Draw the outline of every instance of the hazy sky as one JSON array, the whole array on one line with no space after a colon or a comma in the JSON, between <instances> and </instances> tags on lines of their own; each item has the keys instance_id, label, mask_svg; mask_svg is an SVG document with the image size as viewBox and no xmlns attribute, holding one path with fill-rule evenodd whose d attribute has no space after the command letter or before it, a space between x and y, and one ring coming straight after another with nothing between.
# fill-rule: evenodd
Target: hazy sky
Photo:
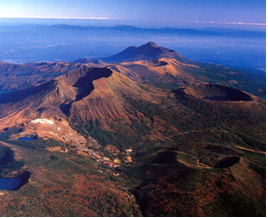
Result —
<instances>
[{"instance_id":1,"label":"hazy sky","mask_svg":"<svg viewBox=\"0 0 268 218\"><path fill-rule=\"evenodd\" d=\"M135 21L158 22L174 25L181 22L211 22L232 24L238 22L242 25L265 25L266 19L266 0L0 0L0 17L21 17L44 18L85 18L90 19L94 18L103 19L113 19L121 21Z\"/></svg>"}]
</instances>

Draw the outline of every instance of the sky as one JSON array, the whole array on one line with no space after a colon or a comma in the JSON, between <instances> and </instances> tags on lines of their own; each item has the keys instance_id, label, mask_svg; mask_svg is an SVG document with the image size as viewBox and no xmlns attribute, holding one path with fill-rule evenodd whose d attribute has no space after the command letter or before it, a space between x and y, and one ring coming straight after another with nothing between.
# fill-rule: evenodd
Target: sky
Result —
<instances>
[{"instance_id":1,"label":"sky","mask_svg":"<svg viewBox=\"0 0 268 218\"><path fill-rule=\"evenodd\" d=\"M236 25L259 26L265 26L266 20L266 0L0 0L0 18L55 18L90 19L143 22L152 23L158 23L167 26L175 26L179 23L196 23L221 24Z\"/></svg>"}]
</instances>

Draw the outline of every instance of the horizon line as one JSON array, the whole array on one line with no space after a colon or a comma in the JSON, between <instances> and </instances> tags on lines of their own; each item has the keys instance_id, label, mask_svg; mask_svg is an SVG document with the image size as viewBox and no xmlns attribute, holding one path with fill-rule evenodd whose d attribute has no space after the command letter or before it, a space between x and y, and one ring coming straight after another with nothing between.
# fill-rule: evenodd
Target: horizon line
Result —
<instances>
[{"instance_id":1,"label":"horizon line","mask_svg":"<svg viewBox=\"0 0 268 218\"><path fill-rule=\"evenodd\" d=\"M98 17L44 17L26 16L24 17L0 17L1 20L1 18L10 19L69 19L86 20L119 20L117 21L121 20L116 18ZM179 21L182 23L197 23L218 24L237 25L244 25L261 26L266 26L266 23L250 23L246 22L224 21Z\"/></svg>"},{"instance_id":2,"label":"horizon line","mask_svg":"<svg viewBox=\"0 0 268 218\"><path fill-rule=\"evenodd\" d=\"M255 23L239 22L232 22L224 21L220 22L214 21L183 21L181 22L194 23L201 23L216 24L224 24L239 25L251 25L262 26L266 26L266 23Z\"/></svg>"},{"instance_id":3,"label":"horizon line","mask_svg":"<svg viewBox=\"0 0 268 218\"><path fill-rule=\"evenodd\" d=\"M70 19L87 20L119 20L115 18L99 17L46 17L30 16L26 16L24 17L0 17L0 18L11 19Z\"/></svg>"}]
</instances>

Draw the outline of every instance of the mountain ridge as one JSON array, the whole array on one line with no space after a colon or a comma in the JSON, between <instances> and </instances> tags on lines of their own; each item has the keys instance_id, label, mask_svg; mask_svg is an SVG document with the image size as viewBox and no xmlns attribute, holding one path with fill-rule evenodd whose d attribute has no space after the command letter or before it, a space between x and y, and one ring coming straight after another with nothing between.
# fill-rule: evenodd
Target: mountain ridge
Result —
<instances>
[{"instance_id":1,"label":"mountain ridge","mask_svg":"<svg viewBox=\"0 0 268 218\"><path fill-rule=\"evenodd\" d=\"M149 42L140 46L131 46L127 48L121 52L115 55L109 57L103 58L101 59L105 62L118 62L116 63L123 62L127 62L143 60L154 60L162 58L172 58L177 60L183 63L191 63L190 61L174 50L172 50L162 47L159 46L153 42Z\"/></svg>"},{"instance_id":2,"label":"mountain ridge","mask_svg":"<svg viewBox=\"0 0 268 218\"><path fill-rule=\"evenodd\" d=\"M116 31L124 32L147 33L162 34L169 33L167 34L182 35L190 35L195 34L193 35L210 36L224 36L233 37L240 36L238 37L255 36L263 37L265 36L265 32L261 31L239 30L230 29L214 28L195 29L179 28L170 27L160 28L155 28L137 27L132 25L128 25L106 26L99 27L93 26L83 26L75 25L62 24L58 25L54 25L50 27L55 30L60 29L64 29L69 30L73 29L85 31L97 30L100 31L108 30L111 32L113 31L118 32Z\"/></svg>"}]
</instances>

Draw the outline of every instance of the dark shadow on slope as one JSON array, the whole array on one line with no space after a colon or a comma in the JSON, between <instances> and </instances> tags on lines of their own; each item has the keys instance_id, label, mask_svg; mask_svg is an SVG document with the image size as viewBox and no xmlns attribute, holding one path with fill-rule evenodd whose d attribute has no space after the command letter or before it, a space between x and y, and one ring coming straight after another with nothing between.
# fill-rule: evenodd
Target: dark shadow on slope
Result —
<instances>
[{"instance_id":1,"label":"dark shadow on slope","mask_svg":"<svg viewBox=\"0 0 268 218\"><path fill-rule=\"evenodd\" d=\"M103 78L107 78L112 75L112 71L110 69L102 68L93 68L86 73L86 75L78 79L76 83L72 86L79 89L78 90L75 101L72 101L66 104L67 103L62 104L60 108L61 108L62 112L68 116L70 116L70 112L73 102L78 101L89 95L94 89L93 81L96 80Z\"/></svg>"},{"instance_id":2,"label":"dark shadow on slope","mask_svg":"<svg viewBox=\"0 0 268 218\"><path fill-rule=\"evenodd\" d=\"M177 161L177 154L174 152L169 151L165 152L162 152L158 153L154 160L153 159L152 163L163 164L169 164L176 163Z\"/></svg>"},{"instance_id":3,"label":"dark shadow on slope","mask_svg":"<svg viewBox=\"0 0 268 218\"><path fill-rule=\"evenodd\" d=\"M216 168L227 168L232 166L236 164L240 161L240 157L234 156L230 157L228 157L221 160L213 167Z\"/></svg>"},{"instance_id":4,"label":"dark shadow on slope","mask_svg":"<svg viewBox=\"0 0 268 218\"><path fill-rule=\"evenodd\" d=\"M112 75L112 71L108 69L102 68L95 68L91 70L90 70L86 75L78 79L78 81L72 86L78 88L78 93L76 96L76 100L74 101L78 101L80 100L91 93L94 89L93 81L102 78L107 78Z\"/></svg>"},{"instance_id":5,"label":"dark shadow on slope","mask_svg":"<svg viewBox=\"0 0 268 218\"><path fill-rule=\"evenodd\" d=\"M67 116L71 115L70 114L70 111L72 104L74 101L69 102L71 103L65 103L61 104L60 108L63 113Z\"/></svg>"},{"instance_id":6,"label":"dark shadow on slope","mask_svg":"<svg viewBox=\"0 0 268 218\"><path fill-rule=\"evenodd\" d=\"M21 101L26 98L30 96L38 94L38 93L47 92L51 89L52 89L55 82L54 80L53 80L49 82L41 85L29 88L26 89L13 92L0 94L0 104L3 104L13 102L15 103Z\"/></svg>"}]
</instances>

